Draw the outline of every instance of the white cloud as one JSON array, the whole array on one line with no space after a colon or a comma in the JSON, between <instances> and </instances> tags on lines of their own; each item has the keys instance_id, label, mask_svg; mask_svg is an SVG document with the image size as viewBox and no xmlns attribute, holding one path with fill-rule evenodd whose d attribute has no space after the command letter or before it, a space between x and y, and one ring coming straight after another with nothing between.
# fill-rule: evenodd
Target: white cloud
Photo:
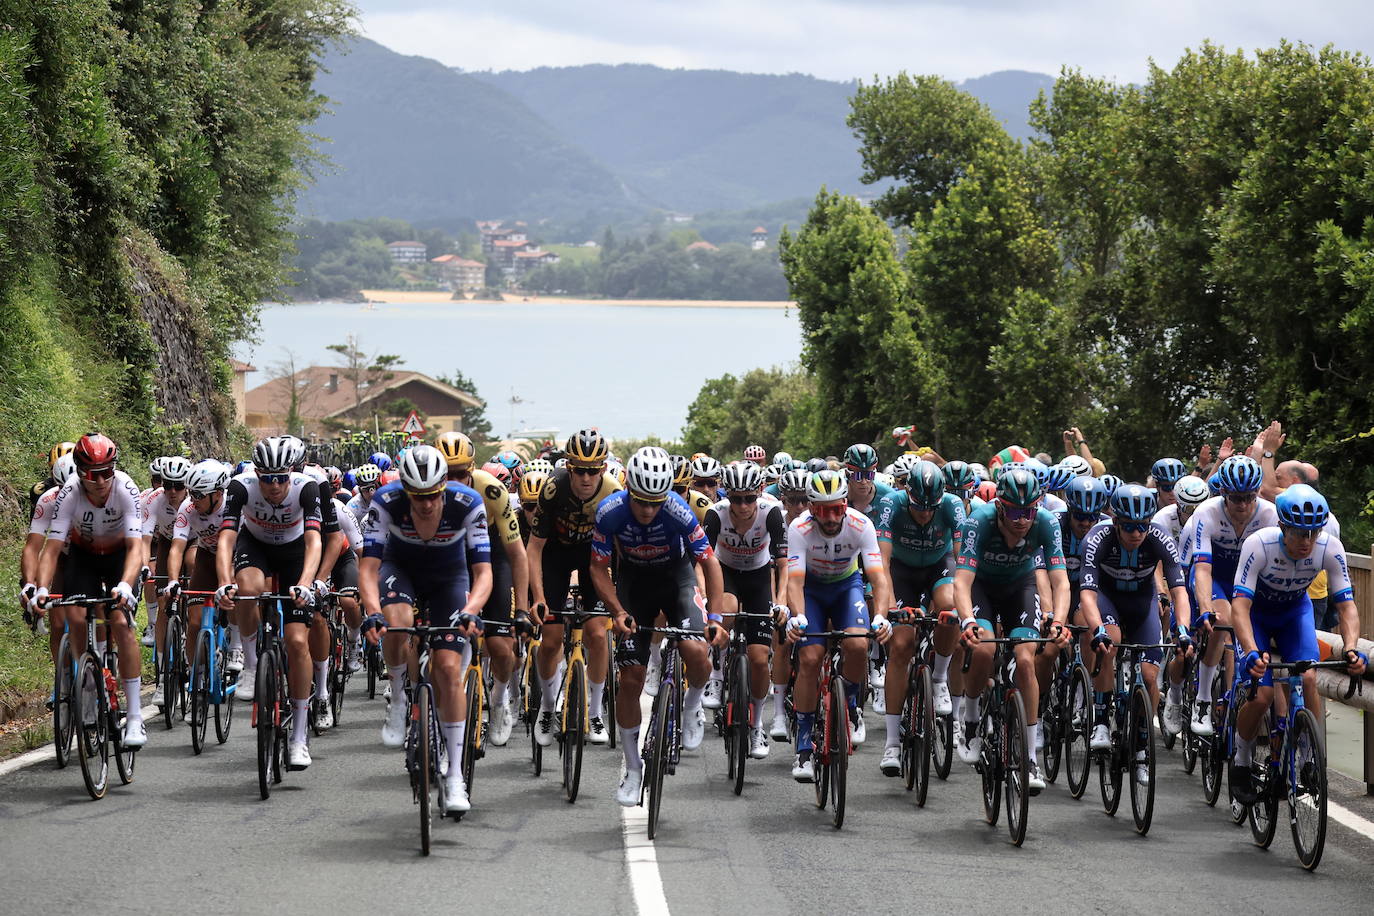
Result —
<instances>
[{"instance_id":1,"label":"white cloud","mask_svg":"<svg viewBox=\"0 0 1374 916\"><path fill-rule=\"evenodd\" d=\"M1294 5L1290 0L1126 0L1114 4L1081 0L947 0L943 2L884 0L646 0L563 2L535 0L510 5L432 0L361 0L364 33L397 51L431 57L465 69L522 69L590 63L645 62L667 67L720 68L753 72L805 72L836 80L909 70L962 79L1009 68L1055 73L1065 64L1094 74L1135 81L1145 78L1149 58L1170 66L1184 49L1210 39L1231 48L1267 47L1285 38L1358 50L1374 45L1374 23L1362 1L1335 0Z\"/></svg>"}]
</instances>

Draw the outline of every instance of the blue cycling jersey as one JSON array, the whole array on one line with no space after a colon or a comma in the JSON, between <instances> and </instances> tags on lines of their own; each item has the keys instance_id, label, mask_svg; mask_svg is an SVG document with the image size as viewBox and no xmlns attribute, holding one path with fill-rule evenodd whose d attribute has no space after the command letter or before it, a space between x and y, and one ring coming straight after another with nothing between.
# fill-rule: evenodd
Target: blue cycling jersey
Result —
<instances>
[{"instance_id":1,"label":"blue cycling jersey","mask_svg":"<svg viewBox=\"0 0 1374 916\"><path fill-rule=\"evenodd\" d=\"M644 526L634 519L629 491L621 490L606 497L597 507L592 543L592 558L601 563L609 563L613 552L619 552L622 563L644 567L667 566L683 558L689 551L700 559L714 554L707 536L687 502L675 493L670 493L651 523Z\"/></svg>"},{"instance_id":2,"label":"blue cycling jersey","mask_svg":"<svg viewBox=\"0 0 1374 916\"><path fill-rule=\"evenodd\" d=\"M443 505L438 526L433 536L425 539L418 534L412 514L412 499L399 481L377 490L369 507L364 528L364 557L384 559L405 567L441 576L466 580L468 563L490 563L488 526L482 498L475 490L450 481L443 492Z\"/></svg>"}]
</instances>

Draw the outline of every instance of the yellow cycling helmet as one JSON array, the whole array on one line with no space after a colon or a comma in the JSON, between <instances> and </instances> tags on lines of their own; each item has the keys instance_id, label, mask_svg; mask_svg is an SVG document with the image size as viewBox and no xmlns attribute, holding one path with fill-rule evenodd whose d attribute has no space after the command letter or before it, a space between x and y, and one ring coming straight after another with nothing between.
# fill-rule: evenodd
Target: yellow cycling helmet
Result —
<instances>
[{"instance_id":1,"label":"yellow cycling helmet","mask_svg":"<svg viewBox=\"0 0 1374 916\"><path fill-rule=\"evenodd\" d=\"M565 447L565 454L568 464L580 467L602 467L606 462L609 450L606 440L599 431L593 428L586 428L579 431L568 438Z\"/></svg>"},{"instance_id":2,"label":"yellow cycling helmet","mask_svg":"<svg viewBox=\"0 0 1374 916\"><path fill-rule=\"evenodd\" d=\"M444 457L450 469L461 470L471 469L475 461L475 451L474 446L470 438L461 432L451 431L439 435L436 445Z\"/></svg>"},{"instance_id":3,"label":"yellow cycling helmet","mask_svg":"<svg viewBox=\"0 0 1374 916\"><path fill-rule=\"evenodd\" d=\"M671 456L674 473L673 487L683 487L689 485L692 480L692 462L685 456L676 454Z\"/></svg>"},{"instance_id":4,"label":"yellow cycling helmet","mask_svg":"<svg viewBox=\"0 0 1374 916\"><path fill-rule=\"evenodd\" d=\"M48 460L50 471L60 458L73 452L75 448L75 442L65 441L53 446L48 455Z\"/></svg>"},{"instance_id":5,"label":"yellow cycling helmet","mask_svg":"<svg viewBox=\"0 0 1374 916\"><path fill-rule=\"evenodd\" d=\"M547 472L540 470L532 470L526 472L521 478L519 484L519 498L522 504L537 501L548 478Z\"/></svg>"}]
</instances>

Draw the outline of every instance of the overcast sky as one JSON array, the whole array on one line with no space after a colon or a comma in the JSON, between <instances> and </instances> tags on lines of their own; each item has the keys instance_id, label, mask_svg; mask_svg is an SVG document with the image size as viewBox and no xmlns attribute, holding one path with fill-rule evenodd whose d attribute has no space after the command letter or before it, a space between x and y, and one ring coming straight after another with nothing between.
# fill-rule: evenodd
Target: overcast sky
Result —
<instances>
[{"instance_id":1,"label":"overcast sky","mask_svg":"<svg viewBox=\"0 0 1374 916\"><path fill-rule=\"evenodd\" d=\"M716 68L765 73L803 72L840 80L906 71L937 74L957 80L1011 68L1054 74L1065 64L1123 81L1142 81L1150 58L1170 66L1182 50L1207 38L1231 48L1269 47L1282 38L1363 51L1374 48L1374 20L1368 0L947 0L941 3L924 0L527 0L501 3L477 0L358 0L364 34L397 51L435 58L449 65L474 70L637 62L673 68Z\"/></svg>"}]
</instances>

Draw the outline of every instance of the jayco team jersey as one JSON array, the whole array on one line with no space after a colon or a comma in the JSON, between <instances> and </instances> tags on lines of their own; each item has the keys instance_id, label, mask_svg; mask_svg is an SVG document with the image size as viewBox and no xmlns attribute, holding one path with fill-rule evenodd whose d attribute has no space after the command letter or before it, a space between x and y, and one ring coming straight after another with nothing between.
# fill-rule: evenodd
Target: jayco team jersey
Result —
<instances>
[{"instance_id":1,"label":"jayco team jersey","mask_svg":"<svg viewBox=\"0 0 1374 916\"><path fill-rule=\"evenodd\" d=\"M173 535L181 500L170 497L165 489L157 488L145 503L142 533L144 537L155 536L169 540Z\"/></svg>"},{"instance_id":2,"label":"jayco team jersey","mask_svg":"<svg viewBox=\"0 0 1374 916\"><path fill-rule=\"evenodd\" d=\"M331 500L334 507L339 527L347 539L349 549L356 552L361 551L363 540L360 526L353 515L340 500L336 498Z\"/></svg>"},{"instance_id":3,"label":"jayco team jersey","mask_svg":"<svg viewBox=\"0 0 1374 916\"><path fill-rule=\"evenodd\" d=\"M110 492L103 506L94 506L82 487L76 474L59 490L46 536L49 540L68 541L74 546L90 553L107 554L123 548L127 538L142 539L142 511L138 502L139 490L126 472L116 470Z\"/></svg>"},{"instance_id":4,"label":"jayco team jersey","mask_svg":"<svg viewBox=\"0 0 1374 916\"><path fill-rule=\"evenodd\" d=\"M260 481L254 472L247 472L231 479L225 498L221 529L245 530L261 543L275 545L291 543L303 537L306 530L320 530L321 520L318 485L313 479L303 473L292 473L286 493L280 504L271 502L263 493Z\"/></svg>"},{"instance_id":5,"label":"jayco team jersey","mask_svg":"<svg viewBox=\"0 0 1374 916\"><path fill-rule=\"evenodd\" d=\"M1169 589L1185 587L1185 581L1175 544L1169 534L1153 523L1148 527L1141 545L1133 550L1125 548L1114 525L1104 521L1091 529L1084 540L1080 584L1083 589L1113 593L1153 592L1154 586L1153 572L1160 563L1166 585Z\"/></svg>"},{"instance_id":6,"label":"jayco team jersey","mask_svg":"<svg viewBox=\"0 0 1374 916\"><path fill-rule=\"evenodd\" d=\"M839 582L857 573L861 567L866 570L877 570L883 567L875 526L864 513L848 507L838 534L833 537L826 536L809 510L804 512L793 521L788 530L788 556L789 576L803 576L825 583Z\"/></svg>"},{"instance_id":7,"label":"jayco team jersey","mask_svg":"<svg viewBox=\"0 0 1374 916\"><path fill-rule=\"evenodd\" d=\"M173 538L193 543L201 549L216 553L218 542L218 533L222 526L226 500L222 496L218 506L208 514L203 514L196 510L191 499L186 499L179 508L173 530Z\"/></svg>"},{"instance_id":8,"label":"jayco team jersey","mask_svg":"<svg viewBox=\"0 0 1374 916\"><path fill-rule=\"evenodd\" d=\"M914 568L926 567L939 562L955 549L955 542L965 521L965 514L962 500L950 493L944 494L930 521L922 526L911 516L909 492L902 490L893 490L881 500L876 523L876 535L879 541L892 543L892 559Z\"/></svg>"},{"instance_id":9,"label":"jayco team jersey","mask_svg":"<svg viewBox=\"0 0 1374 916\"><path fill-rule=\"evenodd\" d=\"M413 517L411 498L400 482L385 485L374 494L363 531L363 556L392 561L410 568L433 572L442 577L466 580L468 564L490 562L490 544L486 515L481 495L468 487L450 480L443 492L443 503L440 520L434 535L427 539L418 534Z\"/></svg>"},{"instance_id":10,"label":"jayco team jersey","mask_svg":"<svg viewBox=\"0 0 1374 916\"><path fill-rule=\"evenodd\" d=\"M619 490L604 498L597 506L591 542L592 558L598 563L609 564L613 552L619 552L621 563L636 567L664 567L682 559L689 551L699 559L713 556L714 552L707 536L687 502L675 493L669 493L651 524L643 525L635 520L631 511L629 491Z\"/></svg>"},{"instance_id":11,"label":"jayco team jersey","mask_svg":"<svg viewBox=\"0 0 1374 916\"><path fill-rule=\"evenodd\" d=\"M956 569L971 571L988 582L1008 584L1034 572L1038 556L1043 549L1043 565L1050 571L1065 569L1065 560L1059 526L1054 514L1038 506L1035 518L1026 536L1018 544L1008 544L997 524L996 503L987 503L970 513L964 525Z\"/></svg>"},{"instance_id":12,"label":"jayco team jersey","mask_svg":"<svg viewBox=\"0 0 1374 916\"><path fill-rule=\"evenodd\" d=\"M787 557L787 527L782 505L778 500L765 496L759 498L752 523L745 529L736 528L731 518L728 498L721 500L712 506L706 514L704 529L722 565L738 571L750 571L764 567L771 561Z\"/></svg>"},{"instance_id":13,"label":"jayco team jersey","mask_svg":"<svg viewBox=\"0 0 1374 916\"><path fill-rule=\"evenodd\" d=\"M1252 598L1256 605L1285 606L1300 602L1313 579L1323 570L1327 572L1332 600L1337 602L1354 600L1344 548L1340 540L1324 531L1318 534L1311 555L1301 560L1292 560L1283 548L1281 528L1270 526L1248 536L1242 547L1239 571L1234 587L1235 594Z\"/></svg>"},{"instance_id":14,"label":"jayco team jersey","mask_svg":"<svg viewBox=\"0 0 1374 916\"><path fill-rule=\"evenodd\" d=\"M1193 543L1192 562L1211 562L1213 581L1227 585L1232 585L1239 564L1242 545L1246 538L1260 529L1277 525L1277 515L1274 504L1262 498L1257 498L1255 508L1243 530L1237 532L1225 510L1225 500L1221 497L1213 497L1202 504L1194 513L1197 527Z\"/></svg>"}]
</instances>

